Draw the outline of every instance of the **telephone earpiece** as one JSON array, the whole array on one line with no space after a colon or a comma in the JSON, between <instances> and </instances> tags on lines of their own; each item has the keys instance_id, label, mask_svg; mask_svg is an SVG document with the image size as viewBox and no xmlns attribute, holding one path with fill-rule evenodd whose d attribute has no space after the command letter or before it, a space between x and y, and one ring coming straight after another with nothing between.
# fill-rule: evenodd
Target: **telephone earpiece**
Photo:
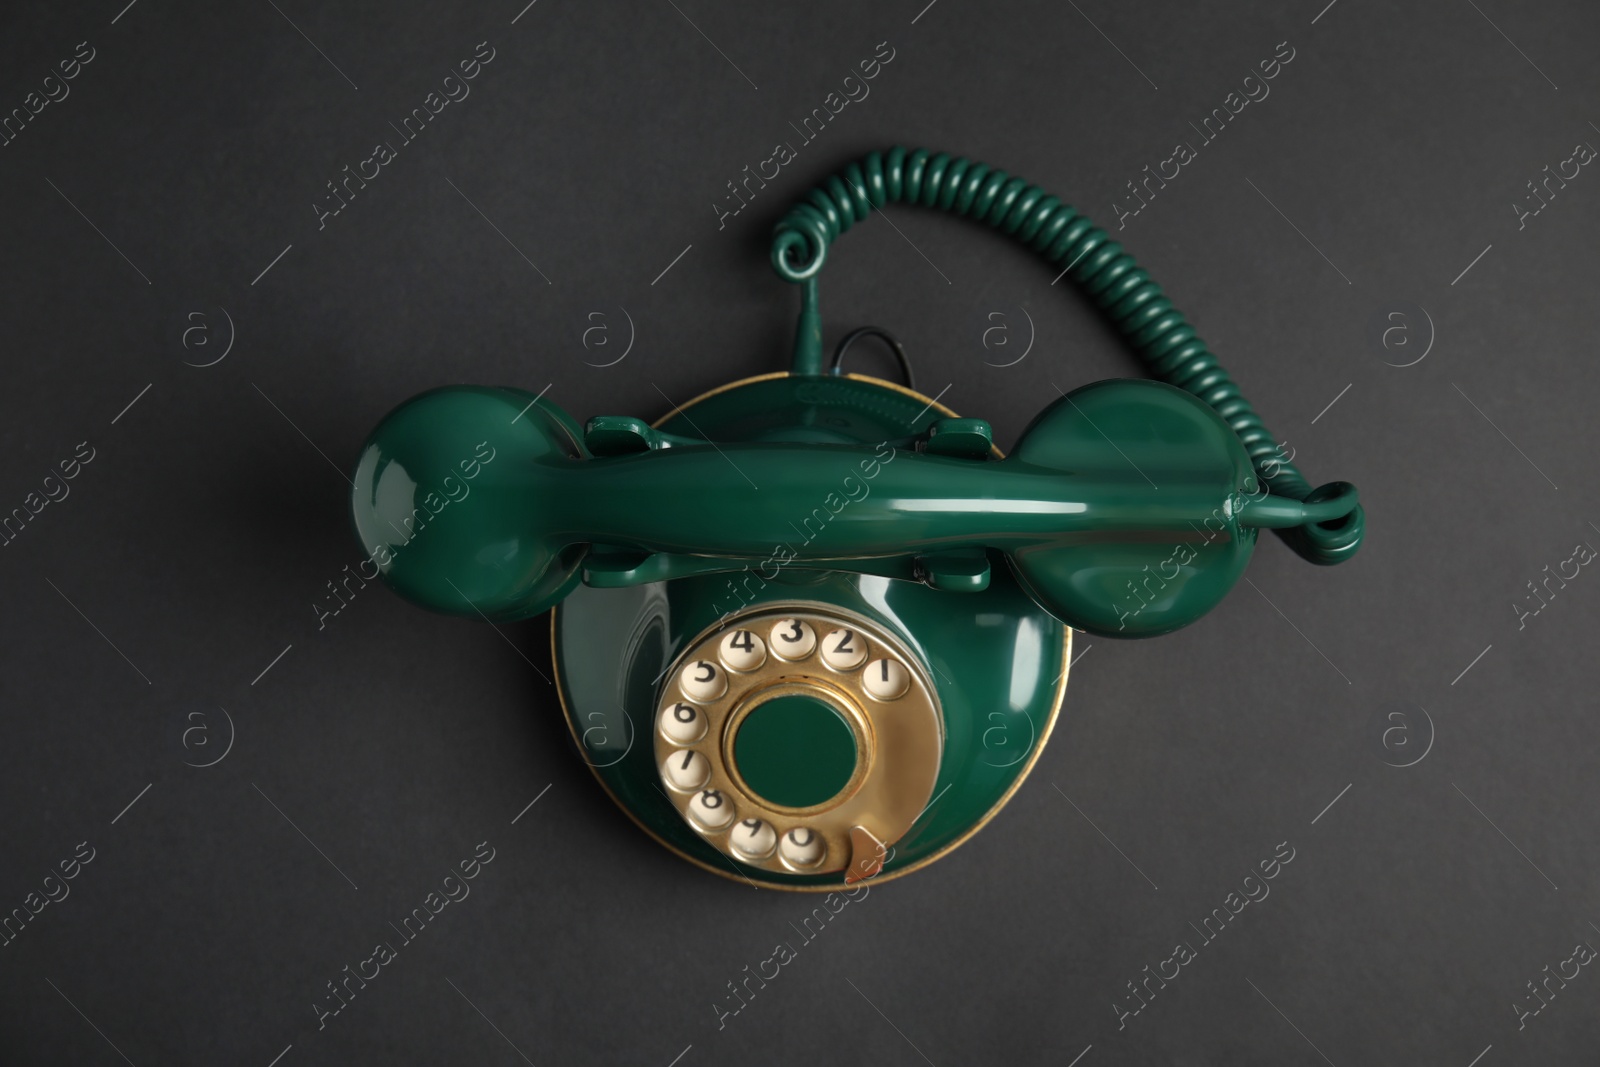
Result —
<instances>
[{"instance_id":1,"label":"telephone earpiece","mask_svg":"<svg viewBox=\"0 0 1600 1067\"><path fill-rule=\"evenodd\" d=\"M581 426L550 400L518 389L459 386L425 392L398 407L375 429L356 466L352 508L362 545L398 593L437 611L501 620L531 618L567 601L552 628L563 702L580 748L612 794L650 831L694 861L773 884L812 889L920 865L950 849L1008 797L1037 755L1058 710L1072 628L1110 637L1152 637L1194 622L1228 595L1266 527L1312 563L1338 563L1356 553L1365 527L1354 486L1339 481L1311 490L1190 326L1117 244L1072 209L1019 180L970 161L897 149L854 163L795 207L777 227L772 262L803 294L792 372L737 382L678 409L653 426L630 416L602 416ZM1002 458L983 419L962 418L908 389L856 374L824 373L816 277L833 238L888 201L910 201L978 218L1023 240L1070 274L1162 380L1094 382L1050 402ZM986 754L999 728L1015 728L1018 759L999 767ZM614 734L578 714L616 718ZM937 810L939 785L961 797ZM985 728L982 714L1015 722Z\"/></svg>"}]
</instances>

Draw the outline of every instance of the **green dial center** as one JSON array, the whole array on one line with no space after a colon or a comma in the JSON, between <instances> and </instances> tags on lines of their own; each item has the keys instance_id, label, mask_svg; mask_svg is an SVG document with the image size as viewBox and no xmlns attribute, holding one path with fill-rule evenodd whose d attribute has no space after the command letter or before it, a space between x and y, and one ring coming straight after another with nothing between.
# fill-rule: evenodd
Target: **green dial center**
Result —
<instances>
[{"instance_id":1,"label":"green dial center","mask_svg":"<svg viewBox=\"0 0 1600 1067\"><path fill-rule=\"evenodd\" d=\"M783 695L767 701L752 710L739 725L732 748L739 775L756 795L776 806L800 808L821 804L837 795L848 783L856 769L857 749L854 733L845 718L827 702L806 695Z\"/></svg>"}]
</instances>

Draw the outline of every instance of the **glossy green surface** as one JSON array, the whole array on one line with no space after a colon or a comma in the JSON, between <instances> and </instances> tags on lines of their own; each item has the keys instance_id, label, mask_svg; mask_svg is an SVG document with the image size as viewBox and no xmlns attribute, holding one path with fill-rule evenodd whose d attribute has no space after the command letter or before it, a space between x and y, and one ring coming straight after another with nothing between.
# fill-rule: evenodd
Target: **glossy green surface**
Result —
<instances>
[{"instance_id":1,"label":"glossy green surface","mask_svg":"<svg viewBox=\"0 0 1600 1067\"><path fill-rule=\"evenodd\" d=\"M838 794L850 780L856 766L857 748L854 735L844 718L825 702L807 696L785 695L766 701L747 715L734 735L734 761L745 784L758 796L775 805L798 808L821 804Z\"/></svg>"},{"instance_id":2,"label":"glossy green surface","mask_svg":"<svg viewBox=\"0 0 1600 1067\"><path fill-rule=\"evenodd\" d=\"M505 619L536 615L566 595L578 582L584 547L528 535L527 508L538 500L541 472L570 468L584 456L581 429L560 409L519 389L453 386L425 392L395 409L377 426L362 452L353 478L352 509L358 537L386 580L400 594L426 607Z\"/></svg>"},{"instance_id":3,"label":"glossy green surface","mask_svg":"<svg viewBox=\"0 0 1600 1067\"><path fill-rule=\"evenodd\" d=\"M1064 627L1036 607L1001 567L991 588L980 594L947 594L914 583L867 576L812 571L758 590L751 606L796 600L855 611L885 626L926 663L938 683L946 744L930 808L894 847L884 872L890 875L935 857L976 828L1025 773L1049 726L1058 683L1067 667ZM693 578L618 589L579 588L555 611L555 657L563 698L580 752L622 807L663 843L717 872L777 886L822 887L842 885L842 874L781 875L736 862L708 845L683 819L661 791L652 738L659 674L685 646L720 618L728 605L725 578Z\"/></svg>"},{"instance_id":4,"label":"glossy green surface","mask_svg":"<svg viewBox=\"0 0 1600 1067\"><path fill-rule=\"evenodd\" d=\"M1248 455L1227 425L1195 396L1159 382L1110 380L1079 389L1041 411L1010 457L998 461L973 450L973 420L959 420L946 432L958 445L954 456L924 449L944 435L898 432L876 444L848 442L848 434L813 417L748 440L736 425L773 417L751 408L712 444L694 442L693 424L651 436L607 422L603 437L619 454L591 456L556 406L515 390L455 387L428 392L402 405L375 430L356 470L354 504L358 532L387 579L404 595L436 610L512 620L544 612L572 590L594 545L592 583L613 586L713 572L818 567L922 578L946 589L982 589L989 576L983 554L999 552L1040 606L1075 628L1125 638L1163 633L1194 621L1226 595L1248 559L1256 535L1241 504L1256 486ZM429 507L462 482L465 459L492 455L469 484L471 506ZM886 392L851 379L831 379L833 393ZM416 517L427 517L426 528L405 536Z\"/></svg>"},{"instance_id":5,"label":"glossy green surface","mask_svg":"<svg viewBox=\"0 0 1600 1067\"><path fill-rule=\"evenodd\" d=\"M813 573L818 580L802 584L770 584L752 605L798 600L854 610L887 627L928 664L938 682L946 736L933 805L895 846L884 873L891 874L934 857L972 831L1020 779L1049 727L1057 683L1066 668L1064 628L1034 606L1001 569L993 587L984 593L955 597L919 585L870 576ZM657 675L693 639L722 615L723 583L712 579L685 580L618 589L579 588L556 612L556 662L564 697L582 755L625 809L664 843L716 871L741 875L759 883L793 886L837 886L843 874L781 875L737 863L702 841L661 793L652 744Z\"/></svg>"},{"instance_id":6,"label":"glossy green surface","mask_svg":"<svg viewBox=\"0 0 1600 1067\"><path fill-rule=\"evenodd\" d=\"M902 839L894 844L883 871L889 876L937 857L973 831L1018 784L1046 737L1067 670L1065 627L1030 601L997 558L992 585L982 592L955 594L888 577L786 567L764 580L757 569L734 576L714 575L619 588L578 587L553 615L555 661L564 705L581 754L622 807L665 845L719 873L765 885L820 889L842 885L842 873L788 876L744 865L715 850L689 827L660 790L652 735L661 672L688 644L735 609L792 601L856 611L893 632L937 681L946 737L933 803ZM869 442L922 430L940 417L923 399L868 380L779 377L749 382L696 402L691 414L668 419L660 429L675 433L692 431L689 420L720 441L778 441L797 433L834 443Z\"/></svg>"}]
</instances>

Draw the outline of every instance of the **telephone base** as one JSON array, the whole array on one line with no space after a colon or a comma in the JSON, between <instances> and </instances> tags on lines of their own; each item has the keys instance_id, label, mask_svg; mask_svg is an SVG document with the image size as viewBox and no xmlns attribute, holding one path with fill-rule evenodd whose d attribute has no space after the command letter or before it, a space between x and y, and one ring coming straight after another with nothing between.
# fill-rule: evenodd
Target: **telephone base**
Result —
<instances>
[{"instance_id":1,"label":"telephone base","mask_svg":"<svg viewBox=\"0 0 1600 1067\"><path fill-rule=\"evenodd\" d=\"M1072 631L1043 611L1021 590L1001 557L993 557L986 586L959 593L882 575L805 567L776 557L742 572L699 575L618 587L581 585L551 614L552 654L559 696L576 746L608 794L644 831L696 866L749 885L803 891L828 891L896 878L944 856L982 827L1021 785L1042 751L1061 709L1070 661ZM915 435L953 413L911 389L861 375L799 376L778 373L735 382L689 401L655 424L660 431L721 441L801 441L874 445ZM760 784L734 766L746 748L733 731L753 717L751 702L791 700L802 690L818 694L855 727L857 770L837 797L805 807L792 807L754 795ZM872 486L867 470L842 468L839 498L794 522L802 539ZM925 711L912 712L865 673L902 666L911 696L925 689ZM849 630L852 618L872 647L856 661L841 659L821 642ZM800 657L783 649L776 622L811 619L815 640ZM762 662L716 659L718 643L740 633L754 634ZM707 823L706 793L733 800L745 822ZM704 657L731 681L691 694L691 668ZM897 819L873 823L877 809L857 801L876 787L892 793ZM709 720L709 733L680 733L668 716L674 707ZM908 715L931 715L934 733L902 730ZM874 786L884 767L894 769L900 785ZM739 843L741 827L760 852ZM808 853L790 846L824 842Z\"/></svg>"}]
</instances>

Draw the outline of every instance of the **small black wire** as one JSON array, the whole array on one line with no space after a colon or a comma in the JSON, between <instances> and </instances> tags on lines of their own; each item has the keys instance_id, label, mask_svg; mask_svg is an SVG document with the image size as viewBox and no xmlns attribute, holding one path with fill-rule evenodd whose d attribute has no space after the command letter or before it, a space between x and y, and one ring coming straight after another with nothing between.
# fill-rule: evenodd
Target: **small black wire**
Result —
<instances>
[{"instance_id":1,"label":"small black wire","mask_svg":"<svg viewBox=\"0 0 1600 1067\"><path fill-rule=\"evenodd\" d=\"M914 377L908 356L901 342L885 329L873 326L866 326L854 330L841 339L835 349L829 373L840 374L843 359L849 347L861 338L869 336L876 337L885 342L891 349L901 369L906 387L915 390Z\"/></svg>"}]
</instances>

